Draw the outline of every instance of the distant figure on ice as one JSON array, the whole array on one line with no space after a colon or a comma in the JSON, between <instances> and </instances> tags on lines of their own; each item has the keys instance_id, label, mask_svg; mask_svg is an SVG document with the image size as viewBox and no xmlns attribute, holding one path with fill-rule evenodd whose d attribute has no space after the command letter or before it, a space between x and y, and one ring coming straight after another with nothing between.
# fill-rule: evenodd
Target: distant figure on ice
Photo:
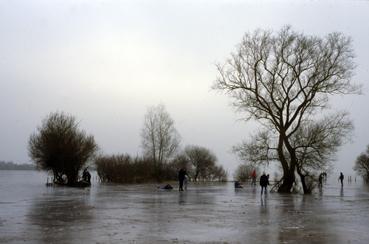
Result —
<instances>
[{"instance_id":1,"label":"distant figure on ice","mask_svg":"<svg viewBox=\"0 0 369 244\"><path fill-rule=\"evenodd\" d=\"M344 176L342 172L340 172L339 180L341 183L341 187L343 187L343 184Z\"/></svg>"},{"instance_id":2,"label":"distant figure on ice","mask_svg":"<svg viewBox=\"0 0 369 244\"><path fill-rule=\"evenodd\" d=\"M328 173L324 172L322 174L323 177L323 181L326 182L327 180L327 174Z\"/></svg>"},{"instance_id":3,"label":"distant figure on ice","mask_svg":"<svg viewBox=\"0 0 369 244\"><path fill-rule=\"evenodd\" d=\"M321 187L323 186L323 181L326 181L327 176L326 172L323 172L319 174L319 178L318 179L319 183L318 186Z\"/></svg>"},{"instance_id":4,"label":"distant figure on ice","mask_svg":"<svg viewBox=\"0 0 369 244\"><path fill-rule=\"evenodd\" d=\"M319 175L318 182L319 180L319 182L318 186L321 187L322 187L323 183L323 176L321 172Z\"/></svg>"},{"instance_id":5,"label":"distant figure on ice","mask_svg":"<svg viewBox=\"0 0 369 244\"><path fill-rule=\"evenodd\" d=\"M251 184L255 186L256 186L256 180L257 174L256 176L256 172L255 168L252 172L251 176L252 180L252 183Z\"/></svg>"},{"instance_id":6,"label":"distant figure on ice","mask_svg":"<svg viewBox=\"0 0 369 244\"><path fill-rule=\"evenodd\" d=\"M184 179L185 181L186 176L188 176L188 175L185 169L183 168L181 168L178 173L179 187L179 191L183 191Z\"/></svg>"},{"instance_id":7,"label":"distant figure on ice","mask_svg":"<svg viewBox=\"0 0 369 244\"><path fill-rule=\"evenodd\" d=\"M90 184L91 182L91 175L88 170L88 167L86 167L83 172L82 175L82 181L83 181Z\"/></svg>"},{"instance_id":8,"label":"distant figure on ice","mask_svg":"<svg viewBox=\"0 0 369 244\"><path fill-rule=\"evenodd\" d=\"M238 181L235 181L234 184L234 186L236 189L243 188L242 184Z\"/></svg>"},{"instance_id":9,"label":"distant figure on ice","mask_svg":"<svg viewBox=\"0 0 369 244\"><path fill-rule=\"evenodd\" d=\"M267 187L269 184L269 178L266 174L265 176L265 171L262 176L261 174L260 180L261 192L262 195L264 190L264 194L266 194Z\"/></svg>"}]
</instances>

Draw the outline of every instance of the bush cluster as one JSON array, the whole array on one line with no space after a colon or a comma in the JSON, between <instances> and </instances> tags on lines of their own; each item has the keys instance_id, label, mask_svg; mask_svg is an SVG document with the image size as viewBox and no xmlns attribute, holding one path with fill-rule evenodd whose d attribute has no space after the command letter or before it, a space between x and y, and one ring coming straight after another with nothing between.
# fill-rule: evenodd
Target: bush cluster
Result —
<instances>
[{"instance_id":1,"label":"bush cluster","mask_svg":"<svg viewBox=\"0 0 369 244\"><path fill-rule=\"evenodd\" d=\"M154 163L154 161L147 158L143 158L139 157L133 158L126 154L120 154L122 155L102 156L97 157L95 161L97 173L99 177L102 182L127 183L143 183L152 182L173 181L177 179L177 169L171 164L158 163Z\"/></svg>"},{"instance_id":2,"label":"bush cluster","mask_svg":"<svg viewBox=\"0 0 369 244\"><path fill-rule=\"evenodd\" d=\"M41 126L30 137L28 145L28 151L32 161L36 164L37 168L48 171L52 171L54 176L54 183L62 184L66 184L70 186L74 186L77 184L79 177L79 172L93 156L98 147L93 136L78 128L78 123L75 117L61 112L57 112L53 113L50 113L43 121Z\"/></svg>"}]
</instances>

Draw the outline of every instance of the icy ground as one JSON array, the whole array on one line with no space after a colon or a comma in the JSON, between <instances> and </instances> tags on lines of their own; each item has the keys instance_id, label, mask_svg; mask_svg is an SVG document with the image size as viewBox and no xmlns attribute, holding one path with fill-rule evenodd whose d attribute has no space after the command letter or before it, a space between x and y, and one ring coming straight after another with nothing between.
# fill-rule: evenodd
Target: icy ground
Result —
<instances>
[{"instance_id":1,"label":"icy ground","mask_svg":"<svg viewBox=\"0 0 369 244\"><path fill-rule=\"evenodd\" d=\"M90 189L75 189L59 187L45 187L45 174L33 171L0 171L0 243L336 243L369 243L369 188L358 182L345 185L342 190L337 181L324 186L323 191L308 196L271 193L261 197L259 188L247 186L243 189L235 190L232 183L222 184L190 184L187 192L157 190L154 184L138 185L114 185L94 183Z\"/></svg>"}]
</instances>

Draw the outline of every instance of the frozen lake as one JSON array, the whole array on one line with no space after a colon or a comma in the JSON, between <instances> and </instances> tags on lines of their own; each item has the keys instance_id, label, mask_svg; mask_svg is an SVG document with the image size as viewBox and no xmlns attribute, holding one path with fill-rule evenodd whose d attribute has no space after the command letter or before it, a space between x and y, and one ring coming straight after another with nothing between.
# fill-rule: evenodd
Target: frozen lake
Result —
<instances>
[{"instance_id":1,"label":"frozen lake","mask_svg":"<svg viewBox=\"0 0 369 244\"><path fill-rule=\"evenodd\" d=\"M79 189L45 186L46 178L45 174L34 171L0 171L0 243L204 243L342 243L369 243L369 188L359 183L346 184L342 190L337 182L326 185L322 192L308 196L271 193L264 197L260 197L260 189L249 186L240 190L235 190L232 183L222 184L204 184L196 185L190 184L187 192L157 190L155 184L135 185L108 185L95 182L90 189Z\"/></svg>"}]
</instances>

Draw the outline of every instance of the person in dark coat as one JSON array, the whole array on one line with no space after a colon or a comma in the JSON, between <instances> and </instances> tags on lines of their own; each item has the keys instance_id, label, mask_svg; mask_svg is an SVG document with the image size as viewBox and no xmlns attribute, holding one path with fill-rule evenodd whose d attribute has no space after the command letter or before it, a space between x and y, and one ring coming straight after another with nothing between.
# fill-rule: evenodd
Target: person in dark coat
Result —
<instances>
[{"instance_id":1,"label":"person in dark coat","mask_svg":"<svg viewBox=\"0 0 369 244\"><path fill-rule=\"evenodd\" d=\"M183 191L183 187L184 181L186 177L187 175L188 177L188 175L185 169L183 168L181 168L178 173L179 187L179 191Z\"/></svg>"},{"instance_id":2,"label":"person in dark coat","mask_svg":"<svg viewBox=\"0 0 369 244\"><path fill-rule=\"evenodd\" d=\"M88 168L85 168L82 174L82 180L85 182L90 184L91 182L91 175L88 170Z\"/></svg>"},{"instance_id":3,"label":"person in dark coat","mask_svg":"<svg viewBox=\"0 0 369 244\"><path fill-rule=\"evenodd\" d=\"M343 184L344 176L342 172L340 172L339 180L341 183L341 187L343 187Z\"/></svg>"},{"instance_id":4,"label":"person in dark coat","mask_svg":"<svg viewBox=\"0 0 369 244\"><path fill-rule=\"evenodd\" d=\"M265 195L266 193L267 187L269 184L269 178L264 172L262 176L261 174L260 180L261 192L262 195L263 193L263 191Z\"/></svg>"},{"instance_id":5,"label":"person in dark coat","mask_svg":"<svg viewBox=\"0 0 369 244\"><path fill-rule=\"evenodd\" d=\"M234 183L234 187L237 188L243 188L242 184L238 181L235 181Z\"/></svg>"},{"instance_id":6,"label":"person in dark coat","mask_svg":"<svg viewBox=\"0 0 369 244\"><path fill-rule=\"evenodd\" d=\"M322 173L321 172L318 179L319 183L318 186L321 187L323 186L323 182L324 174Z\"/></svg>"}]
</instances>

